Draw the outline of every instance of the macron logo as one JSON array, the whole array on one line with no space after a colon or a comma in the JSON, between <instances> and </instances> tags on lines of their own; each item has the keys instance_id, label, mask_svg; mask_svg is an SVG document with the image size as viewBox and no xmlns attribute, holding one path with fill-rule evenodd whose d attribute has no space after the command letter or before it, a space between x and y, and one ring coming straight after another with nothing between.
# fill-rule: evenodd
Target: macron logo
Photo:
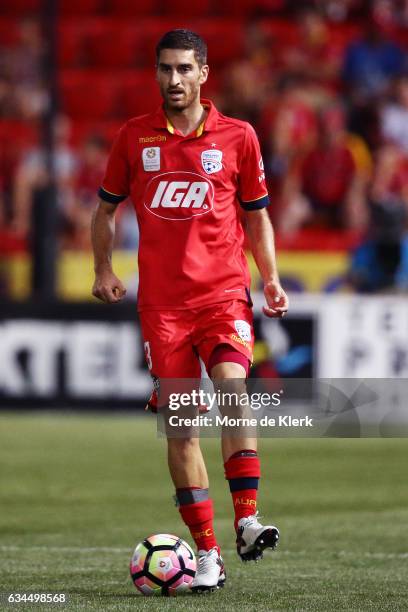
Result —
<instances>
[{"instance_id":1,"label":"macron logo","mask_svg":"<svg viewBox=\"0 0 408 612\"><path fill-rule=\"evenodd\" d=\"M214 189L211 182L198 174L187 172L168 172L155 177L147 184L144 204L145 208L152 214L161 218L169 220L186 220L190 219L194 216L205 214L213 209L213 199Z\"/></svg>"}]
</instances>

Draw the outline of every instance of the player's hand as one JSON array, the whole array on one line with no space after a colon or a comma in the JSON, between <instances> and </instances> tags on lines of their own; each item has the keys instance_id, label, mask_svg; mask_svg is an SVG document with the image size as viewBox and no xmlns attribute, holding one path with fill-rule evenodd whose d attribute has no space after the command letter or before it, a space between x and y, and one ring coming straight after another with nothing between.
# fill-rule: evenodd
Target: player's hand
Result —
<instances>
[{"instance_id":1,"label":"player's hand","mask_svg":"<svg viewBox=\"0 0 408 612\"><path fill-rule=\"evenodd\" d=\"M263 311L266 316L273 318L282 318L287 312L289 305L289 301L287 296L280 284L278 280L267 282L264 287L264 293L267 305L263 307Z\"/></svg>"},{"instance_id":2,"label":"player's hand","mask_svg":"<svg viewBox=\"0 0 408 612\"><path fill-rule=\"evenodd\" d=\"M95 281L93 286L92 293L95 297L107 303L116 303L121 301L126 294L126 290L122 283L111 270L96 275Z\"/></svg>"}]
</instances>

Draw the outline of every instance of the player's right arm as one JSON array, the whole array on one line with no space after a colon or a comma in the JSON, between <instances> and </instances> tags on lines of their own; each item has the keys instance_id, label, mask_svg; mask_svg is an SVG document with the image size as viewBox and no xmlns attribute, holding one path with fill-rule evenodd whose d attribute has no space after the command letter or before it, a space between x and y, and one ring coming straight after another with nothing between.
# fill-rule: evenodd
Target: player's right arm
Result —
<instances>
[{"instance_id":1,"label":"player's right arm","mask_svg":"<svg viewBox=\"0 0 408 612\"><path fill-rule=\"evenodd\" d=\"M112 269L112 255L115 232L115 219L114 217L117 205L105 201L101 199L93 215L91 233L94 258L95 281L92 290L92 294L103 301L109 303L115 303L120 301L127 292L120 280L114 273Z\"/></svg>"},{"instance_id":2,"label":"player's right arm","mask_svg":"<svg viewBox=\"0 0 408 612\"><path fill-rule=\"evenodd\" d=\"M112 270L112 255L115 232L115 212L118 205L129 196L129 167L127 155L127 130L125 125L121 129L115 139L109 157L105 176L99 191L99 203L93 215L91 233L94 257L95 280L92 291L93 295L105 302L110 303L119 302L126 293L124 286Z\"/></svg>"}]
</instances>

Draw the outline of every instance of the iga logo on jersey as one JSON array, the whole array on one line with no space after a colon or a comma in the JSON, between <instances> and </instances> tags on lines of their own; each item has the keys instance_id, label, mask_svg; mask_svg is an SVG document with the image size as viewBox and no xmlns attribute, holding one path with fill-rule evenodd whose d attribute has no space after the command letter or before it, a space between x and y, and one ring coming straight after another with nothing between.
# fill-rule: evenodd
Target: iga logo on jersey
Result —
<instances>
[{"instance_id":1,"label":"iga logo on jersey","mask_svg":"<svg viewBox=\"0 0 408 612\"><path fill-rule=\"evenodd\" d=\"M170 220L188 220L194 217L208 213L213 209L214 193L214 189L211 181L199 174L190 172L167 172L153 178L146 187L144 202L145 208L152 214L160 218Z\"/></svg>"},{"instance_id":2,"label":"iga logo on jersey","mask_svg":"<svg viewBox=\"0 0 408 612\"><path fill-rule=\"evenodd\" d=\"M201 153L201 158L202 166L207 174L212 174L218 172L222 169L222 151L216 150L206 150Z\"/></svg>"},{"instance_id":3,"label":"iga logo on jersey","mask_svg":"<svg viewBox=\"0 0 408 612\"><path fill-rule=\"evenodd\" d=\"M244 341L250 342L251 338L251 326L244 320L235 320L234 323L235 328L240 338Z\"/></svg>"}]
</instances>

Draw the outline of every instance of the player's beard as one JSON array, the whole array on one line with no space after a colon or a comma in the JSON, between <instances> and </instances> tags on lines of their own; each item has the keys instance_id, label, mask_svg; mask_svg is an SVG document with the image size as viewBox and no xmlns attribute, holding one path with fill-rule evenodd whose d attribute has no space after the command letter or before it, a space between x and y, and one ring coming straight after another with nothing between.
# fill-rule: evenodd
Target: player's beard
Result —
<instances>
[{"instance_id":1,"label":"player's beard","mask_svg":"<svg viewBox=\"0 0 408 612\"><path fill-rule=\"evenodd\" d=\"M172 99L168 90L161 92L162 96L164 100L164 104L165 108L174 112L183 112L193 104L199 98L200 94L200 87L198 83L188 88L188 90L184 89L182 91L182 96L177 100Z\"/></svg>"}]
</instances>

